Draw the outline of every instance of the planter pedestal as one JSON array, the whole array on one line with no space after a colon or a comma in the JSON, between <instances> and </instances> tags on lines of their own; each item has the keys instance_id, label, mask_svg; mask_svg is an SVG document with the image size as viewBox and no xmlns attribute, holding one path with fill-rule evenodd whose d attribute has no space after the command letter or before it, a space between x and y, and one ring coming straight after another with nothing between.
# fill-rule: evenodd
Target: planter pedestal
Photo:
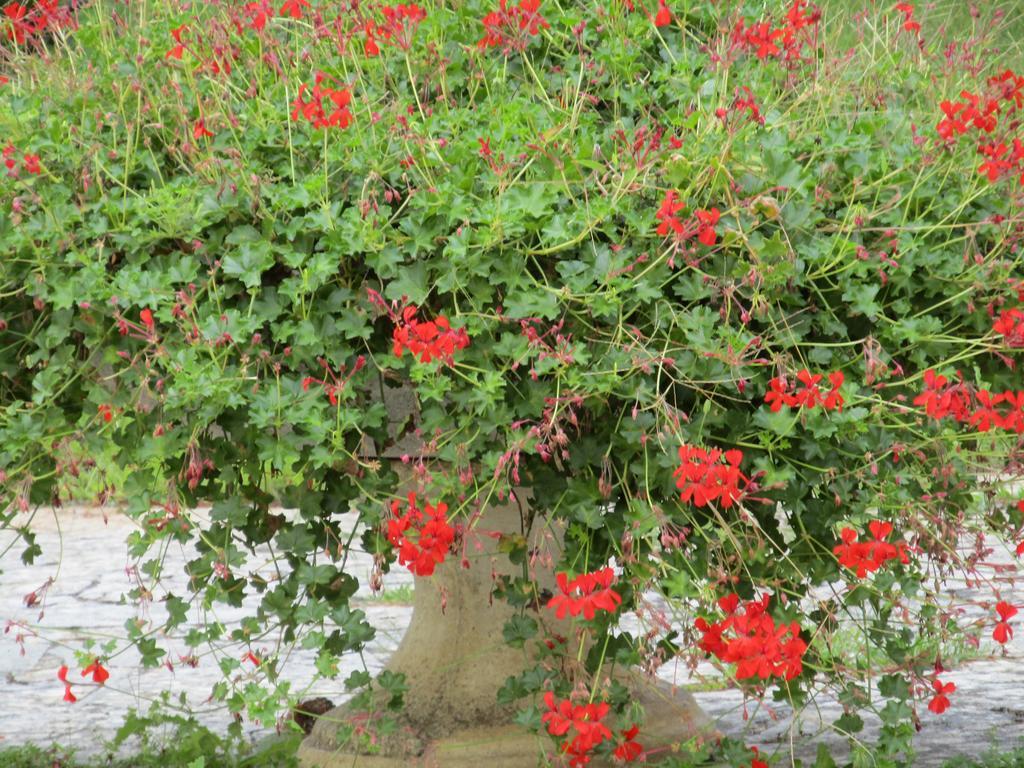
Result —
<instances>
[{"instance_id":1,"label":"planter pedestal","mask_svg":"<svg viewBox=\"0 0 1024 768\"><path fill-rule=\"evenodd\" d=\"M527 651L511 648L503 642L503 625L513 612L503 600L491 601L492 573L512 573L519 570L495 549L495 540L481 536L482 552L472 544L465 549L471 568L461 568L458 556L450 556L430 578L416 578L412 621L400 645L387 664L387 670L404 673L409 689L405 694L397 731L379 740L377 755L357 754L352 745L337 742L338 726L352 721L355 714L343 705L320 717L299 750L300 763L307 768L533 768L544 763L544 755L554 749L554 742L545 735L532 734L512 722L514 709L499 707L495 695L507 678L527 668ZM662 748L702 735L713 736L714 730L689 693L636 678L634 689L647 714L639 740L648 749ZM490 506L481 521L481 530L522 531L518 504ZM594 761L591 768L605 768L602 762Z\"/></svg>"}]
</instances>

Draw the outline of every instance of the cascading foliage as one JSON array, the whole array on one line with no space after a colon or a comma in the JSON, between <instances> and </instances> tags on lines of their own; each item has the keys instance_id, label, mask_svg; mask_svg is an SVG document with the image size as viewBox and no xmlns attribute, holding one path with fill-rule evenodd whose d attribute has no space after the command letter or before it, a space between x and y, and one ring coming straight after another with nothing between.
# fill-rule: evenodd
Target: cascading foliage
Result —
<instances>
[{"instance_id":1,"label":"cascading foliage","mask_svg":"<svg viewBox=\"0 0 1024 768\"><path fill-rule=\"evenodd\" d=\"M359 583L345 563L351 546L373 552L382 578L397 566L427 577L445 558L457 558L481 507L528 486L535 522L564 533L564 551L536 552L530 540L507 536L507 551L526 565L522 578L496 585L522 612L505 638L540 641L536 669L495 692L523 708L523 722L550 736L555 758L580 766L597 754L634 762L643 755L643 717L607 678L608 665L713 661L753 698L769 695L800 707L827 690L846 708L836 728L856 735L869 713L883 721L873 765L909 760L912 724L957 703L942 674L947 647L971 636L1009 640L1015 608L997 594L970 620L953 621L940 585L955 572L990 581L989 548L1018 553L1024 514L1014 494L1024 430L1022 222L1024 71L1000 7L948 27L906 2L852 16L839 5L666 1L475 0L386 6L378 2L152 2L6 5L0 88L4 175L0 185L0 520L22 534L26 564L39 554L31 525L40 508L65 503L86 484L102 501L118 499L139 525L129 544L147 576L147 591L167 608L126 633L147 666L230 639L245 646L262 685L217 688L232 709L272 720L291 695L273 653L253 653L268 632L317 650L324 676L374 636L364 614L348 604ZM427 457L409 456L418 495L381 456L393 439L380 387L413 385ZM168 539L193 546L188 595L165 595L159 553ZM259 606L249 620L176 634L201 607L255 596ZM538 601L529 565L549 553L559 562L561 595ZM593 640L576 664L578 642L547 639L545 622L558 611ZM617 619L630 608L662 619L631 633ZM272 567L251 566L254 548L270 547ZM728 755L755 765L766 758L735 747ZM237 654L220 659L228 676L241 664Z\"/></svg>"}]
</instances>

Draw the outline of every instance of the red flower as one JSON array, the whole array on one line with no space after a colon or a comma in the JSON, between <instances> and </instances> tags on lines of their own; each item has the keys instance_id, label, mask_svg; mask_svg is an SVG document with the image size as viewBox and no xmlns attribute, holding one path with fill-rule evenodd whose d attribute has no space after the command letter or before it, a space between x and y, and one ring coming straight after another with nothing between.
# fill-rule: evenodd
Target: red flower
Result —
<instances>
[{"instance_id":1,"label":"red flower","mask_svg":"<svg viewBox=\"0 0 1024 768\"><path fill-rule=\"evenodd\" d=\"M1013 631L1009 624L1009 619L1018 613L1018 609L1005 601L1001 601L996 604L995 609L1000 618L995 627L993 633L993 639L1000 644L1005 644L1013 635Z\"/></svg>"},{"instance_id":2,"label":"red flower","mask_svg":"<svg viewBox=\"0 0 1024 768\"><path fill-rule=\"evenodd\" d=\"M285 0L284 4L281 6L279 16L289 16L294 19L302 19L302 8L308 8L309 4L308 0Z\"/></svg>"},{"instance_id":3,"label":"red flower","mask_svg":"<svg viewBox=\"0 0 1024 768\"><path fill-rule=\"evenodd\" d=\"M681 202L676 202L677 193L674 191L667 191L660 208L655 215L660 222L657 228L657 234L661 236L667 235L670 229L679 235L684 232L683 226L676 216L678 212L685 208L685 204Z\"/></svg>"},{"instance_id":4,"label":"red flower","mask_svg":"<svg viewBox=\"0 0 1024 768\"><path fill-rule=\"evenodd\" d=\"M23 158L23 167L28 173L37 175L41 173L40 159L37 154L25 154Z\"/></svg>"},{"instance_id":5,"label":"red flower","mask_svg":"<svg viewBox=\"0 0 1024 768\"><path fill-rule=\"evenodd\" d=\"M728 614L725 619L712 623L700 616L694 623L703 636L697 647L727 663L736 664L736 679L781 677L789 681L802 673L802 658L808 646L800 636L800 626L795 622L788 624L777 624L767 612L770 595L745 603L740 611L738 595L731 594L719 600L719 607Z\"/></svg>"},{"instance_id":6,"label":"red flower","mask_svg":"<svg viewBox=\"0 0 1024 768\"><path fill-rule=\"evenodd\" d=\"M245 6L245 12L250 18L250 27L258 31L262 31L265 27L268 21L273 15L273 9L270 4L269 0L261 0L253 2L248 2Z\"/></svg>"},{"instance_id":7,"label":"red flower","mask_svg":"<svg viewBox=\"0 0 1024 768\"><path fill-rule=\"evenodd\" d=\"M108 423L112 421L113 415L112 410L110 405L106 404L102 404L98 406L98 412L105 422Z\"/></svg>"},{"instance_id":8,"label":"red flower","mask_svg":"<svg viewBox=\"0 0 1024 768\"><path fill-rule=\"evenodd\" d=\"M914 33L919 33L921 28L920 23L913 19L915 8L911 3L901 2L895 5L894 9L904 15L903 30Z\"/></svg>"},{"instance_id":9,"label":"red flower","mask_svg":"<svg viewBox=\"0 0 1024 768\"><path fill-rule=\"evenodd\" d=\"M65 690L63 698L63 701L70 703L75 703L77 699L72 692L71 685L67 680L68 668L66 665L62 665L59 669L57 675L58 679L65 684Z\"/></svg>"},{"instance_id":10,"label":"red flower","mask_svg":"<svg viewBox=\"0 0 1024 768\"><path fill-rule=\"evenodd\" d=\"M376 41L374 34L374 25L368 21L364 28L366 36L366 40L364 44L364 54L368 57L377 57L380 53L380 49Z\"/></svg>"},{"instance_id":11,"label":"red flower","mask_svg":"<svg viewBox=\"0 0 1024 768\"><path fill-rule=\"evenodd\" d=\"M412 42L412 38L418 25L426 18L426 11L414 3L382 7L382 13L385 18L385 23L380 29L385 38L394 41L402 50L410 50Z\"/></svg>"},{"instance_id":12,"label":"red flower","mask_svg":"<svg viewBox=\"0 0 1024 768\"><path fill-rule=\"evenodd\" d=\"M781 53L781 48L774 42L785 36L786 32L782 29L773 29L769 23L754 23L746 30L746 41L749 46L756 49L754 54L760 59L764 59L770 56L776 56Z\"/></svg>"},{"instance_id":13,"label":"red flower","mask_svg":"<svg viewBox=\"0 0 1024 768\"><path fill-rule=\"evenodd\" d=\"M293 108L291 115L292 120L298 120L300 116L310 122L314 128L323 128L334 127L345 129L352 123L353 118L349 108L351 101L351 92L346 88L334 89L322 84L327 77L323 72L317 72L311 100L307 102L304 97L308 90L306 84L300 84L299 92L292 104ZM330 112L326 112L324 104L325 98Z\"/></svg>"},{"instance_id":14,"label":"red flower","mask_svg":"<svg viewBox=\"0 0 1024 768\"><path fill-rule=\"evenodd\" d=\"M642 756L644 751L642 745L634 741L639 732L638 726L634 724L630 729L620 732L624 740L618 745L614 751L614 756L619 760L623 762L631 762Z\"/></svg>"},{"instance_id":15,"label":"red flower","mask_svg":"<svg viewBox=\"0 0 1024 768\"><path fill-rule=\"evenodd\" d=\"M433 321L419 321L415 316L418 309L413 305L409 305L403 310L401 322L397 324L393 332L393 351L396 357L401 357L406 348L424 364L436 359L440 359L449 365L453 365L453 354L469 345L469 339L464 329L453 330L445 317L439 316Z\"/></svg>"},{"instance_id":16,"label":"red flower","mask_svg":"<svg viewBox=\"0 0 1024 768\"><path fill-rule=\"evenodd\" d=\"M454 530L446 520L447 504L439 503L436 508L427 503L422 510L417 506L415 493L410 493L407 498L406 513L399 515L401 502L394 500L391 506L392 519L388 521L388 539L392 545L399 548L399 562L417 576L429 576L433 574L436 566L443 562L454 540ZM412 532L416 533L415 542L408 534Z\"/></svg>"},{"instance_id":17,"label":"red flower","mask_svg":"<svg viewBox=\"0 0 1024 768\"><path fill-rule=\"evenodd\" d=\"M86 667L80 674L84 677L92 673L93 678L93 682L102 685L110 677L109 673L102 665L98 659L96 659Z\"/></svg>"},{"instance_id":18,"label":"red flower","mask_svg":"<svg viewBox=\"0 0 1024 768\"><path fill-rule=\"evenodd\" d=\"M953 693L956 689L955 683L947 683L943 684L937 677L933 682L933 686L935 693L928 705L928 709L936 714L941 714L947 710L950 705L950 701L946 694Z\"/></svg>"},{"instance_id":19,"label":"red flower","mask_svg":"<svg viewBox=\"0 0 1024 768\"><path fill-rule=\"evenodd\" d=\"M33 32L33 27L26 19L28 12L28 8L17 2L12 2L4 8L3 13L7 18L9 22L7 33L8 40L12 40L18 45L23 45L26 41L27 36Z\"/></svg>"},{"instance_id":20,"label":"red flower","mask_svg":"<svg viewBox=\"0 0 1024 768\"><path fill-rule=\"evenodd\" d=\"M155 328L155 321L151 310L147 308L140 311L140 320L149 331L153 331Z\"/></svg>"},{"instance_id":21,"label":"red flower","mask_svg":"<svg viewBox=\"0 0 1024 768\"><path fill-rule=\"evenodd\" d=\"M659 7L654 19L654 25L657 27L662 27L667 26L671 23L672 17L671 13L665 1L666 0L659 0Z\"/></svg>"},{"instance_id":22,"label":"red flower","mask_svg":"<svg viewBox=\"0 0 1024 768\"><path fill-rule=\"evenodd\" d=\"M553 692L547 691L544 696L544 702L548 709L542 716L542 723L547 725L548 734L558 737L572 735L562 746L562 751L570 757L570 765L574 768L586 765L589 761L589 753L605 740L613 738L611 731L601 722L610 709L607 703L592 703L581 705L574 705L567 699L556 701Z\"/></svg>"},{"instance_id":23,"label":"red flower","mask_svg":"<svg viewBox=\"0 0 1024 768\"><path fill-rule=\"evenodd\" d=\"M873 537L871 541L857 542L857 532L850 528L842 528L840 535L843 543L834 547L833 551L838 557L840 565L855 571L857 578L864 578L868 572L878 571L887 561L898 559L904 563L908 563L907 546L902 540L891 544L885 540L893 530L891 522L873 521L867 526Z\"/></svg>"},{"instance_id":24,"label":"red flower","mask_svg":"<svg viewBox=\"0 0 1024 768\"><path fill-rule=\"evenodd\" d=\"M613 568L607 567L598 571L582 574L569 582L566 572L556 573L556 580L562 593L551 598L545 607L555 609L557 618L564 619L567 614L576 617L582 613L586 620L592 620L600 609L613 614L621 603L621 596L610 587L615 578Z\"/></svg>"},{"instance_id":25,"label":"red flower","mask_svg":"<svg viewBox=\"0 0 1024 768\"><path fill-rule=\"evenodd\" d=\"M1012 308L1001 312L999 317L993 324L993 330L1004 337L1006 344L1010 347L1015 348L1024 347L1024 311L1017 308Z\"/></svg>"},{"instance_id":26,"label":"red flower","mask_svg":"<svg viewBox=\"0 0 1024 768\"><path fill-rule=\"evenodd\" d=\"M750 768L769 768L768 763L760 759L759 755L759 751L757 747L751 747L751 749L754 753L754 756L751 761Z\"/></svg>"},{"instance_id":27,"label":"red flower","mask_svg":"<svg viewBox=\"0 0 1024 768\"><path fill-rule=\"evenodd\" d=\"M741 498L750 480L738 470L743 456L742 451L735 449L724 451L716 448L709 450L692 446L682 445L679 449L680 466L675 470L676 485L680 492L680 501L701 507L717 502L724 508L728 508Z\"/></svg>"},{"instance_id":28,"label":"red flower","mask_svg":"<svg viewBox=\"0 0 1024 768\"><path fill-rule=\"evenodd\" d=\"M818 386L823 378L822 374L811 374L806 368L797 373L797 381L803 385L803 390L789 393L789 385L783 377L776 377L769 382L769 391L765 396L765 403L769 405L772 412L778 412L783 406L813 408L819 405L826 410L841 409L845 401L839 391L845 379L841 371L832 372L828 376L831 387L828 393L823 395Z\"/></svg>"},{"instance_id":29,"label":"red flower","mask_svg":"<svg viewBox=\"0 0 1024 768\"><path fill-rule=\"evenodd\" d=\"M698 233L698 238L700 242L709 247L715 245L717 238L715 227L720 219L720 214L718 208L713 208L708 211L702 210L697 210L695 214L699 222Z\"/></svg>"},{"instance_id":30,"label":"red flower","mask_svg":"<svg viewBox=\"0 0 1024 768\"><path fill-rule=\"evenodd\" d=\"M249 651L242 657L242 661L248 661L254 665L255 667L259 667L262 663L260 658L251 651Z\"/></svg>"},{"instance_id":31,"label":"red flower","mask_svg":"<svg viewBox=\"0 0 1024 768\"><path fill-rule=\"evenodd\" d=\"M507 4L507 0L500 0L499 10L488 13L481 21L485 29L485 35L477 43L478 48L483 49L500 46L507 50L524 50L531 36L538 36L541 30L549 28L549 24L539 11L541 0L522 0L510 9Z\"/></svg>"},{"instance_id":32,"label":"red flower","mask_svg":"<svg viewBox=\"0 0 1024 768\"><path fill-rule=\"evenodd\" d=\"M182 34L189 29L184 24L171 30L171 34L176 43L165 55L165 59L181 59L185 48L182 38Z\"/></svg>"},{"instance_id":33,"label":"red flower","mask_svg":"<svg viewBox=\"0 0 1024 768\"><path fill-rule=\"evenodd\" d=\"M200 118L194 122L192 132L194 140L198 141L205 137L213 137L214 133L207 129L204 118Z\"/></svg>"}]
</instances>

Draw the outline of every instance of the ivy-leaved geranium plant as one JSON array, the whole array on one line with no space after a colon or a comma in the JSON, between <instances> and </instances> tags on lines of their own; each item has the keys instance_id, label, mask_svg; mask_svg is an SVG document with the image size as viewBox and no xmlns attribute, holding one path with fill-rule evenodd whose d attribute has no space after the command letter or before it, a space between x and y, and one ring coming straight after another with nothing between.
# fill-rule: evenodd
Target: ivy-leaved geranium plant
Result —
<instances>
[{"instance_id":1,"label":"ivy-leaved geranium plant","mask_svg":"<svg viewBox=\"0 0 1024 768\"><path fill-rule=\"evenodd\" d=\"M257 611L232 633L273 683L274 659L253 653L252 639L268 629L318 650L324 675L373 637L364 614L348 606L359 582L345 566L353 515L381 569L407 568L423 579L456 553L481 508L526 486L532 514L562 539L556 594L532 600L530 568L503 595L519 596L515 639L539 635L545 616L576 620L591 649L571 675L547 658L512 687L531 726L551 739L553 759L580 766L597 755L629 763L645 758L643 724L601 672L606 657L652 669L671 661L711 660L753 699L771 695L799 706L828 690L845 708L838 729L856 735L867 711L883 721L875 765L909 759L911 725L957 704L956 686L942 679L948 644L1012 637L1015 612L986 568L993 546L1020 556L1024 507L1014 496L1024 430L1024 272L1021 268L1024 64L988 49L1006 19L992 10L951 46L924 10L904 2L854 17L837 4L612 0L467 0L463 2L42 2L3 6L0 113L0 509L24 540L26 564L38 554L31 523L37 509L66 502L85 474L139 523L130 550L142 560L170 539L191 545L190 597L168 597L166 622L136 623L128 636L148 666L167 661L162 642L198 607L257 598ZM411 385L418 401L416 491L383 455L394 436L380 383ZM997 590L969 621L949 612L942 580L960 572ZM271 717L288 701L287 687L269 684L263 699L225 685L217 690L232 708ZM247 567L247 554L267 544L278 558L274 579ZM638 631L618 625L626 610L660 618ZM221 625L187 634L194 648L220 640ZM96 685L106 682L105 657L81 658ZM157 563L135 596L161 595ZM69 703L80 676L60 669ZM767 756L738 750L735 759L762 766ZM833 642L853 622L858 642Z\"/></svg>"}]
</instances>

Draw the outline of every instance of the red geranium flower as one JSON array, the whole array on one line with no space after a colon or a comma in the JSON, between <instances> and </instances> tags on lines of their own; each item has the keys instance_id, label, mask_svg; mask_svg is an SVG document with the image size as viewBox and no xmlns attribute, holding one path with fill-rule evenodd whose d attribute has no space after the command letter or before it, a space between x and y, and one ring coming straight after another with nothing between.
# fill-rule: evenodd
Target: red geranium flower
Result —
<instances>
[{"instance_id":1,"label":"red geranium flower","mask_svg":"<svg viewBox=\"0 0 1024 768\"><path fill-rule=\"evenodd\" d=\"M676 202L677 194L675 191L667 191L660 207L655 216L660 222L657 228L657 234L663 236L667 235L671 230L680 235L684 230L683 226L676 216L677 213L685 208L685 204L681 202Z\"/></svg>"},{"instance_id":2,"label":"red geranium flower","mask_svg":"<svg viewBox=\"0 0 1024 768\"><path fill-rule=\"evenodd\" d=\"M1009 619L1018 613L1018 609L1005 601L1001 601L996 604L995 609L1000 619L997 623L993 631L993 639L1000 644L1005 644L1013 635L1013 631L1009 624Z\"/></svg>"},{"instance_id":3,"label":"red geranium flower","mask_svg":"<svg viewBox=\"0 0 1024 768\"><path fill-rule=\"evenodd\" d=\"M759 599L747 602L740 608L738 595L730 594L720 599L717 604L728 616L719 622L710 622L702 617L697 618L694 625L703 635L697 647L724 662L736 665L736 678L741 680L751 678L765 679L775 676L789 680L803 673L802 658L808 646L800 636L800 626L795 622L788 624L777 624L767 611L771 597L766 594Z\"/></svg>"},{"instance_id":4,"label":"red geranium flower","mask_svg":"<svg viewBox=\"0 0 1024 768\"><path fill-rule=\"evenodd\" d=\"M6 17L8 21L7 37L18 45L23 45L26 41L28 35L32 33L33 29L31 24L26 20L28 13L28 8L17 2L13 2L4 7L3 13Z\"/></svg>"},{"instance_id":5,"label":"red geranium flower","mask_svg":"<svg viewBox=\"0 0 1024 768\"><path fill-rule=\"evenodd\" d=\"M547 691L544 696L544 702L548 709L542 716L542 723L547 725L548 734L559 737L571 734L571 738L563 743L562 751L570 757L570 767L578 768L590 762L589 753L605 740L613 738L610 729L601 722L608 712L610 707L607 703L591 703L580 705L574 705L567 699L556 701L553 691Z\"/></svg>"},{"instance_id":6,"label":"red geranium flower","mask_svg":"<svg viewBox=\"0 0 1024 768\"><path fill-rule=\"evenodd\" d=\"M657 27L662 27L667 26L671 23L672 17L671 13L665 1L666 0L659 0L659 5L658 10L654 18L654 25Z\"/></svg>"},{"instance_id":7,"label":"red geranium flower","mask_svg":"<svg viewBox=\"0 0 1024 768\"><path fill-rule=\"evenodd\" d=\"M717 234L715 229L720 217L720 212L716 207L709 210L697 210L695 213L699 223L698 232L698 238L700 242L709 247L715 245L717 238Z\"/></svg>"},{"instance_id":8,"label":"red geranium flower","mask_svg":"<svg viewBox=\"0 0 1024 768\"><path fill-rule=\"evenodd\" d=\"M279 14L281 16L289 16L294 19L302 19L302 8L308 8L309 4L308 0L286 0L281 7Z\"/></svg>"},{"instance_id":9,"label":"red geranium flower","mask_svg":"<svg viewBox=\"0 0 1024 768\"><path fill-rule=\"evenodd\" d=\"M501 46L507 50L524 50L530 37L539 35L541 30L549 28L549 24L540 12L540 0L522 0L516 5L509 8L506 0L500 0L499 10L488 13L482 20L486 35L477 42L478 49Z\"/></svg>"},{"instance_id":10,"label":"red geranium flower","mask_svg":"<svg viewBox=\"0 0 1024 768\"><path fill-rule=\"evenodd\" d=\"M600 609L611 613L615 612L621 603L621 596L610 587L615 578L613 568L608 567L591 573L584 573L569 582L567 573L563 572L556 573L556 580L562 593L551 598L545 607L555 609L557 618L564 619L567 614L576 617L582 613L586 620L592 620Z\"/></svg>"},{"instance_id":11,"label":"red geranium flower","mask_svg":"<svg viewBox=\"0 0 1024 768\"><path fill-rule=\"evenodd\" d=\"M993 330L1003 336L1007 345L1014 348L1024 347L1024 311L1017 308L1012 308L1001 312L999 317L993 324Z\"/></svg>"},{"instance_id":12,"label":"red geranium flower","mask_svg":"<svg viewBox=\"0 0 1024 768\"><path fill-rule=\"evenodd\" d=\"M102 665L98 659L94 659L80 674L85 677L92 673L93 678L93 682L102 685L110 677L109 673Z\"/></svg>"},{"instance_id":13,"label":"red geranium flower","mask_svg":"<svg viewBox=\"0 0 1024 768\"><path fill-rule=\"evenodd\" d=\"M717 502L724 508L729 508L742 496L750 480L738 469L744 455L737 449L722 451L716 448L708 450L700 447L682 445L679 449L680 466L675 470L676 485L680 492L680 501L701 507Z\"/></svg>"},{"instance_id":14,"label":"red geranium flower","mask_svg":"<svg viewBox=\"0 0 1024 768\"><path fill-rule=\"evenodd\" d=\"M440 503L435 507L428 503L421 509L417 506L416 493L410 493L407 498L406 512L400 515L401 501L393 500L391 507L392 519L388 521L388 539L392 545L399 548L399 562L417 576L429 576L433 574L436 566L443 562L454 540L455 531L446 520L447 504ZM410 537L410 533L416 533L415 537Z\"/></svg>"},{"instance_id":15,"label":"red geranium flower","mask_svg":"<svg viewBox=\"0 0 1024 768\"><path fill-rule=\"evenodd\" d=\"M417 308L414 304L403 309L401 322L397 324L393 332L393 351L396 357L401 357L406 348L424 364L436 359L440 359L449 365L453 365L453 356L456 351L466 348L469 344L469 338L464 329L452 329L446 317L438 316L432 321L421 321L416 318Z\"/></svg>"},{"instance_id":16,"label":"red geranium flower","mask_svg":"<svg viewBox=\"0 0 1024 768\"><path fill-rule=\"evenodd\" d=\"M215 134L206 127L204 118L200 118L194 122L192 131L194 140L198 141L205 137L213 137Z\"/></svg>"},{"instance_id":17,"label":"red geranium flower","mask_svg":"<svg viewBox=\"0 0 1024 768\"><path fill-rule=\"evenodd\" d=\"M182 35L187 29L187 25L182 25L171 30L171 34L176 44L166 53L165 58L170 59L181 59L185 48L184 44L182 40Z\"/></svg>"},{"instance_id":18,"label":"red geranium flower","mask_svg":"<svg viewBox=\"0 0 1024 768\"><path fill-rule=\"evenodd\" d=\"M67 680L68 668L66 665L62 665L59 669L57 675L58 679L65 684L65 693L64 691L63 701L70 703L75 703L77 699L72 692L71 685Z\"/></svg>"},{"instance_id":19,"label":"red geranium flower","mask_svg":"<svg viewBox=\"0 0 1024 768\"><path fill-rule=\"evenodd\" d=\"M322 83L328 78L324 72L317 72L315 79L315 84L311 92L311 99L307 102L304 97L309 90L305 83L300 84L299 91L292 105L293 109L291 115L292 120L303 118L310 122L314 128L323 128L334 127L345 129L352 123L353 117L349 108L352 96L348 88L331 88ZM325 99L328 104L325 110Z\"/></svg>"},{"instance_id":20,"label":"red geranium flower","mask_svg":"<svg viewBox=\"0 0 1024 768\"><path fill-rule=\"evenodd\" d=\"M936 714L941 714L947 710L951 703L946 694L953 693L956 689L955 683L947 683L943 684L937 677L933 682L933 686L935 693L928 705L928 709Z\"/></svg>"},{"instance_id":21,"label":"red geranium flower","mask_svg":"<svg viewBox=\"0 0 1024 768\"><path fill-rule=\"evenodd\" d=\"M385 18L385 22L380 29L384 37L398 45L402 50L410 50L412 43L412 39L417 27L426 17L426 10L413 3L401 4L393 7L389 6L383 7L381 11Z\"/></svg>"},{"instance_id":22,"label":"red geranium flower","mask_svg":"<svg viewBox=\"0 0 1024 768\"><path fill-rule=\"evenodd\" d=\"M644 751L643 746L634 740L639 732L639 727L634 724L630 729L620 732L624 740L618 745L614 751L614 756L619 760L623 762L632 762L642 756Z\"/></svg>"},{"instance_id":23,"label":"red geranium flower","mask_svg":"<svg viewBox=\"0 0 1024 768\"><path fill-rule=\"evenodd\" d=\"M273 15L273 9L270 4L269 0L260 0L246 3L245 8L245 12L250 18L250 27L258 31L262 31L265 27L268 21Z\"/></svg>"},{"instance_id":24,"label":"red geranium flower","mask_svg":"<svg viewBox=\"0 0 1024 768\"><path fill-rule=\"evenodd\" d=\"M834 547L833 551L838 557L840 565L855 571L857 578L864 578L868 572L878 571L887 561L898 559L904 563L908 563L907 546L903 541L892 543L885 541L894 528L891 523L876 520L869 523L868 528L874 539L870 541L857 542L858 533L850 528L843 528L840 533L842 543Z\"/></svg>"}]
</instances>

